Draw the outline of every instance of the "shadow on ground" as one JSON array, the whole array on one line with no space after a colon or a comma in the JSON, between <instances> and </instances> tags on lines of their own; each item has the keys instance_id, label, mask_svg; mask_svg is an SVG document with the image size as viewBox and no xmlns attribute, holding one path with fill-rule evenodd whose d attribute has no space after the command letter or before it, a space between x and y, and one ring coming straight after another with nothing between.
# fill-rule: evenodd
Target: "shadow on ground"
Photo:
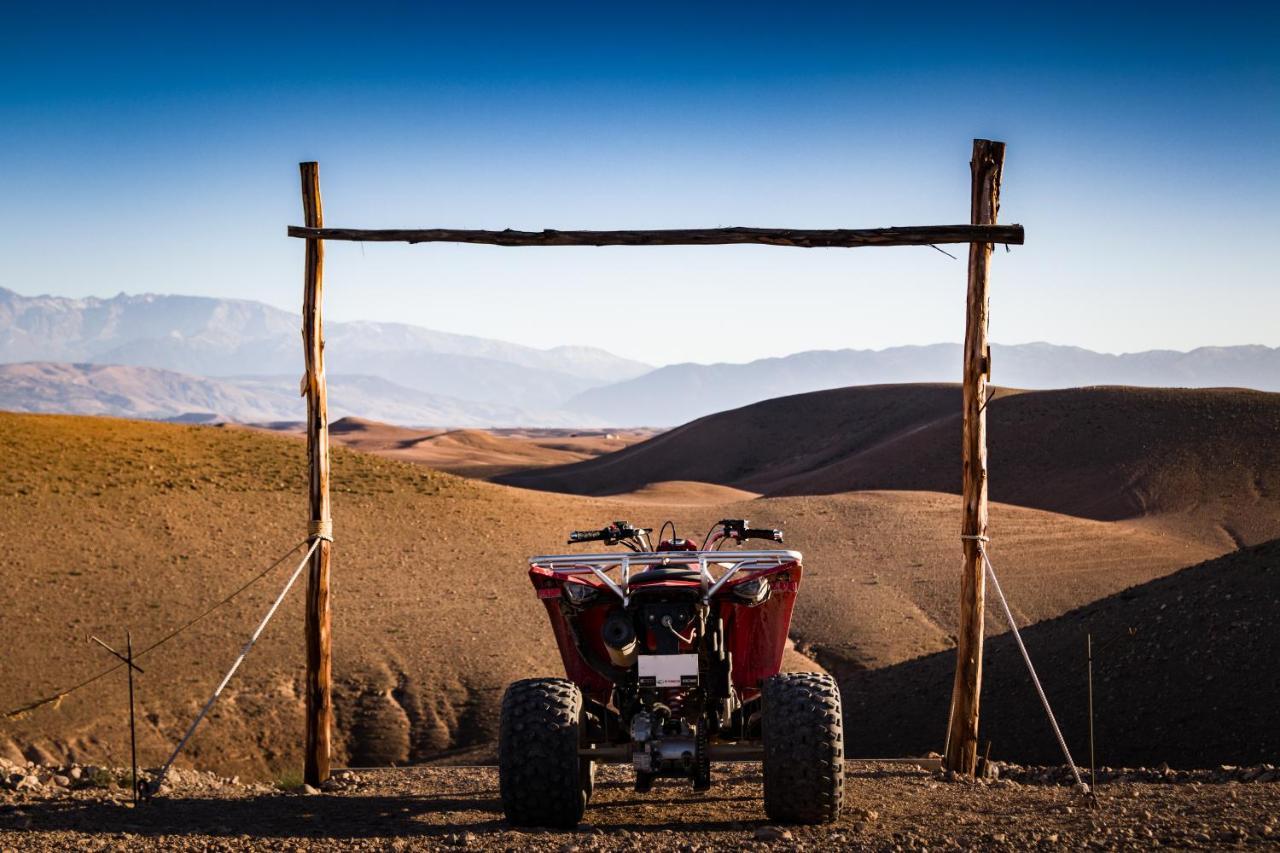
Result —
<instances>
[{"instance_id":1,"label":"shadow on ground","mask_svg":"<svg viewBox=\"0 0 1280 853\"><path fill-rule=\"evenodd\" d=\"M514 830L504 819L496 787L472 792L435 795L336 794L300 795L274 793L245 797L177 796L161 798L134 808L126 803L97 799L52 799L0 806L0 831L71 832L151 838L196 836L310 839L441 838L469 832L479 834ZM729 792L705 794L674 788L653 799L628 797L629 783L610 781L597 785L598 796L579 832L590 828L593 814L604 819L604 812L624 811L624 820L606 820L611 830L656 831L671 828L671 814L694 804L754 818L758 810L747 805L758 798ZM719 831L748 829L764 821L738 818L722 820L694 820L680 825L683 831ZM536 834L556 831L536 828L527 830Z\"/></svg>"}]
</instances>

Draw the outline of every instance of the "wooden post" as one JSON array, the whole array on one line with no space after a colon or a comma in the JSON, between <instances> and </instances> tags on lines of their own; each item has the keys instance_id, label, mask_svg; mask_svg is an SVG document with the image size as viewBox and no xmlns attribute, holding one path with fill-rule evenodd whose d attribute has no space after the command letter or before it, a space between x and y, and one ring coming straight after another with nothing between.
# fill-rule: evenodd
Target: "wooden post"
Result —
<instances>
[{"instance_id":1,"label":"wooden post","mask_svg":"<svg viewBox=\"0 0 1280 853\"><path fill-rule=\"evenodd\" d=\"M308 239L306 243L302 329L306 373L302 381L302 394L307 397L307 447L309 467L309 534L322 538L310 561L305 614L306 661L306 723L304 780L313 787L325 781L330 773L332 719L330 601L331 516L329 492L329 451L323 329L321 313L324 247L321 239ZM309 227L322 228L323 219L317 162L303 162L300 167L304 219Z\"/></svg>"},{"instance_id":2,"label":"wooden post","mask_svg":"<svg viewBox=\"0 0 1280 853\"><path fill-rule=\"evenodd\" d=\"M984 631L985 575L979 540L971 537L986 537L988 525L988 475L985 407L990 369L990 353L988 339L989 305L989 264L993 246L989 243L971 243L969 255L966 326L963 373L963 439L962 530L963 558L956 666L945 760L948 769L971 776L976 770ZM975 225L994 225L997 218L1005 145L1001 142L977 139L973 142L971 200L971 222Z\"/></svg>"}]
</instances>

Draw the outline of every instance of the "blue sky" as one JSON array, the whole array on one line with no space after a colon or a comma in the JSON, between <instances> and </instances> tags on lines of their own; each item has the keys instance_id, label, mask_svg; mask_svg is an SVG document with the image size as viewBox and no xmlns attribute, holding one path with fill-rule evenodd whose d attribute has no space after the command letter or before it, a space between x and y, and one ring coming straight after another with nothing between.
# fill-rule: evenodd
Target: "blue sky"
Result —
<instances>
[{"instance_id":1,"label":"blue sky","mask_svg":"<svg viewBox=\"0 0 1280 853\"><path fill-rule=\"evenodd\" d=\"M996 259L992 337L1007 344L1041 339L1113 352L1245 343L1280 345L1280 277L1274 249L1280 228L1280 17L1274 4L1023 4L982 19L970 7L910 5L899 15L879 4L490 4L383 4L353 13L354 5L111 4L7 9L0 47L0 284L26 294L101 295L145 291L250 298L297 310L303 247L283 230L300 220L296 162L319 160L328 225L574 228L717 226L861 227L962 222L968 217L968 151L975 135L1008 141L1002 221L1024 223L1029 242ZM652 362L743 360L813 348L872 347L959 340L963 325L964 265L927 248L807 250L762 247L558 249L329 244L326 304L329 319L395 320L543 346L589 344Z\"/></svg>"}]
</instances>

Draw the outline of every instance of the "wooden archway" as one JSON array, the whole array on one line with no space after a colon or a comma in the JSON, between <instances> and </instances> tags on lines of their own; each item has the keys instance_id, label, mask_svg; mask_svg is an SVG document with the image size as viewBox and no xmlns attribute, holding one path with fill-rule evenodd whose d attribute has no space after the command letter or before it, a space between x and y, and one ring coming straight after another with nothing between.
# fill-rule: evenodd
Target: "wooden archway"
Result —
<instances>
[{"instance_id":1,"label":"wooden archway","mask_svg":"<svg viewBox=\"0 0 1280 853\"><path fill-rule=\"evenodd\" d=\"M851 248L873 246L911 246L969 243L967 304L963 364L963 469L961 534L963 554L957 658L945 755L946 767L971 776L976 769L983 646L985 578L980 547L988 529L988 483L985 405L990 374L989 321L989 265L994 244L1023 244L1022 225L996 225L1005 149L1005 143L980 139L973 141L971 165L971 224L865 229L712 228L708 229L598 231L489 231L442 228L374 230L324 227L317 162L300 163L304 226L289 226L288 236L305 239L303 336L306 371L301 388L308 401L309 535L321 539L310 563L306 608L306 711L305 782L316 786L329 777L333 712L331 691L330 574L332 522L329 495L329 450L322 314L324 241L472 243L512 247L543 246L654 246L756 244L804 248Z\"/></svg>"}]
</instances>

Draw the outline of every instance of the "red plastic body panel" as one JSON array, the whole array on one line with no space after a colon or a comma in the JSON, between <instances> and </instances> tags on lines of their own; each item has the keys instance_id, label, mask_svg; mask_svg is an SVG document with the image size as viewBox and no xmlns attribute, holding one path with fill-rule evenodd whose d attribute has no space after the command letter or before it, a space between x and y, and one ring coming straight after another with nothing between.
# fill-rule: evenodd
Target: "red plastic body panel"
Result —
<instances>
[{"instance_id":1,"label":"red plastic body panel","mask_svg":"<svg viewBox=\"0 0 1280 853\"><path fill-rule=\"evenodd\" d=\"M539 567L530 567L530 577L547 611L564 666L566 677L576 683L582 691L598 701L606 704L612 691L612 683L589 665L578 651L560 608L560 597L566 578ZM583 633L582 641L590 645L601 658L607 660L607 652L601 638L603 622L613 607L601 605L587 609L578 620ZM580 580L598 589L604 595L617 600L613 593L597 581Z\"/></svg>"},{"instance_id":2,"label":"red plastic body panel","mask_svg":"<svg viewBox=\"0 0 1280 853\"><path fill-rule=\"evenodd\" d=\"M789 630L792 613L803 570L798 562L790 562L762 571L746 573L732 579L716 594L725 626L726 645L732 656L732 683L745 702L758 695L761 681L779 672ZM529 573L536 591L545 606L564 666L566 676L597 701L608 702L613 684L589 665L577 648L560 607L560 600L565 583L584 583L600 591L601 604L583 609L576 621L580 627L581 641L596 660L608 661L608 654L601 638L602 626L608 615L622 606L614 593L595 579L576 575L572 580L535 565ZM754 607L736 603L731 594L732 586L759 577L770 578L771 592L769 601ZM673 580L646 585L646 588L700 587L696 582Z\"/></svg>"},{"instance_id":3,"label":"red plastic body panel","mask_svg":"<svg viewBox=\"0 0 1280 853\"><path fill-rule=\"evenodd\" d=\"M732 603L722 590L716 596L724 602L721 610L725 625L726 645L732 656L732 683L745 701L758 695L761 682L779 672L787 638L794 604L803 569L798 563L790 563L762 573L755 573L752 577L769 576L771 584L771 594L767 603L754 607Z\"/></svg>"}]
</instances>

